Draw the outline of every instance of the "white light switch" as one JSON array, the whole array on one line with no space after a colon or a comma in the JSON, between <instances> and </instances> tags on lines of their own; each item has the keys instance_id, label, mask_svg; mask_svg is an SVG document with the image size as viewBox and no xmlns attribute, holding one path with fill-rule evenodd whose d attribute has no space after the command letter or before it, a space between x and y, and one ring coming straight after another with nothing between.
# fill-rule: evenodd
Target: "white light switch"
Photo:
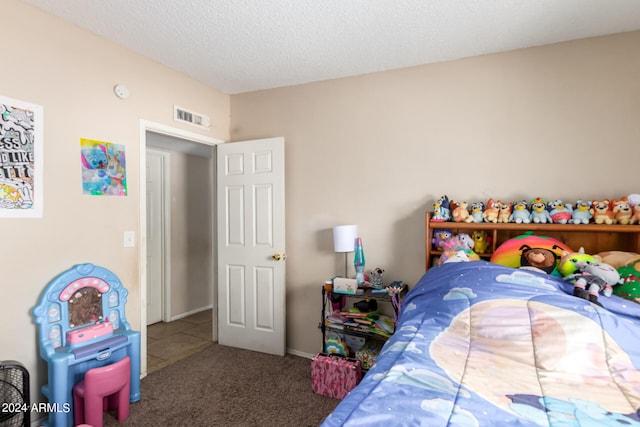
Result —
<instances>
[{"instance_id":1,"label":"white light switch","mask_svg":"<svg viewBox=\"0 0 640 427\"><path fill-rule=\"evenodd\" d=\"M124 234L124 247L135 247L135 232L133 231L125 231Z\"/></svg>"}]
</instances>

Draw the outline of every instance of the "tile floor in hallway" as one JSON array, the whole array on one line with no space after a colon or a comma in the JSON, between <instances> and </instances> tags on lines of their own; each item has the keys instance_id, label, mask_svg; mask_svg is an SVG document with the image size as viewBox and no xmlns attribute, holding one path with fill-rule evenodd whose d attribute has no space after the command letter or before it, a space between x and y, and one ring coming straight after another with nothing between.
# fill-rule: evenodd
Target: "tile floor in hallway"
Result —
<instances>
[{"instance_id":1,"label":"tile floor in hallway","mask_svg":"<svg viewBox=\"0 0 640 427\"><path fill-rule=\"evenodd\" d=\"M174 362L204 349L212 344L212 310L206 310L181 319L170 322L160 322L147 326L147 370L149 374Z\"/></svg>"}]
</instances>

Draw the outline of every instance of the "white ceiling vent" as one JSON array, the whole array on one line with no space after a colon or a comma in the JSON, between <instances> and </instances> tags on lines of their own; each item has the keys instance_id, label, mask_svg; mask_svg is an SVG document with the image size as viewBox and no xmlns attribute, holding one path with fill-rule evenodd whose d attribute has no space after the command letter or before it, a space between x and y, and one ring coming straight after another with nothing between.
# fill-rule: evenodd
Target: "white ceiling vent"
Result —
<instances>
[{"instance_id":1,"label":"white ceiling vent","mask_svg":"<svg viewBox=\"0 0 640 427\"><path fill-rule=\"evenodd\" d=\"M180 122L188 123L194 125L205 128L209 128L210 124L210 120L208 116L198 113L190 111L178 106L174 105L174 120Z\"/></svg>"}]
</instances>

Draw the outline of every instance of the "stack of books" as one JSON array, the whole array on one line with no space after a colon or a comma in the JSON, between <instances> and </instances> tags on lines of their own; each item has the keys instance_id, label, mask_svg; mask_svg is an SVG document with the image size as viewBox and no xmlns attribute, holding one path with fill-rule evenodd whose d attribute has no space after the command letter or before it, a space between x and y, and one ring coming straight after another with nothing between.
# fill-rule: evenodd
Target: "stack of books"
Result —
<instances>
[{"instance_id":1,"label":"stack of books","mask_svg":"<svg viewBox=\"0 0 640 427\"><path fill-rule=\"evenodd\" d=\"M352 330L381 335L389 338L393 334L395 327L395 322L393 318L376 312L364 313L355 310L349 311L335 312L325 317L325 322L328 328L339 330Z\"/></svg>"}]
</instances>

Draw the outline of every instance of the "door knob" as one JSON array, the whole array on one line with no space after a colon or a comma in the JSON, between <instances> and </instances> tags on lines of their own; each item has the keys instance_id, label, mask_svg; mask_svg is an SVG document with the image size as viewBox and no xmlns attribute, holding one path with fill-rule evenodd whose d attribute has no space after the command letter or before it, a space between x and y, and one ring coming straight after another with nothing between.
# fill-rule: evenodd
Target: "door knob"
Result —
<instances>
[{"instance_id":1,"label":"door knob","mask_svg":"<svg viewBox=\"0 0 640 427\"><path fill-rule=\"evenodd\" d=\"M277 253L273 255L272 254L272 259L276 261L285 260L286 258L286 254L283 254Z\"/></svg>"}]
</instances>

